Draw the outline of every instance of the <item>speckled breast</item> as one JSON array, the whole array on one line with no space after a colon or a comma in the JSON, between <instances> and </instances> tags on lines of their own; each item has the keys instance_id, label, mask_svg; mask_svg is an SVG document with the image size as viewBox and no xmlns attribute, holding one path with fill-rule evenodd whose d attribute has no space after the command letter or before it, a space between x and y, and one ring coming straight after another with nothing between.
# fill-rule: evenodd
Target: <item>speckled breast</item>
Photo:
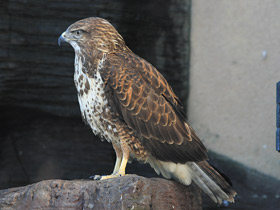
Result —
<instances>
[{"instance_id":1,"label":"speckled breast","mask_svg":"<svg viewBox=\"0 0 280 210\"><path fill-rule=\"evenodd\" d=\"M105 96L104 89L104 83L100 74L99 69L96 70L93 76L89 77L86 70L82 63L81 57L77 56L75 58L75 68L74 81L77 89L78 95L78 99L82 116L85 121L89 124L92 130L95 135L100 135L101 139L105 139L110 142L113 141L118 141L117 131L114 120L108 105L108 101Z\"/></svg>"}]
</instances>

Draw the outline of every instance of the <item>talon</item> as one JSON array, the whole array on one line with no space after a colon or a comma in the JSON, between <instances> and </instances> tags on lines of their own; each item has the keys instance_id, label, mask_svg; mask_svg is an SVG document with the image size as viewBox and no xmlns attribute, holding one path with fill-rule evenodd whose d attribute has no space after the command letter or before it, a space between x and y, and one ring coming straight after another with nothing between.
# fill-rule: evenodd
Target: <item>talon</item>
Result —
<instances>
[{"instance_id":1,"label":"talon","mask_svg":"<svg viewBox=\"0 0 280 210\"><path fill-rule=\"evenodd\" d=\"M125 173L124 175L120 174L114 174L116 175L112 174L111 175L103 176L102 175L100 180L104 180L113 178L117 178L123 176L125 176Z\"/></svg>"},{"instance_id":2,"label":"talon","mask_svg":"<svg viewBox=\"0 0 280 210\"><path fill-rule=\"evenodd\" d=\"M102 180L102 177L104 176L99 175L95 175L94 178L94 180Z\"/></svg>"},{"instance_id":3,"label":"talon","mask_svg":"<svg viewBox=\"0 0 280 210\"><path fill-rule=\"evenodd\" d=\"M96 180L104 180L114 178L116 178L127 175L128 174L113 174L109 175L94 175L89 177L89 179Z\"/></svg>"},{"instance_id":4,"label":"talon","mask_svg":"<svg viewBox=\"0 0 280 210\"><path fill-rule=\"evenodd\" d=\"M96 180L101 180L102 176L100 175L93 175L89 177L89 179Z\"/></svg>"}]
</instances>

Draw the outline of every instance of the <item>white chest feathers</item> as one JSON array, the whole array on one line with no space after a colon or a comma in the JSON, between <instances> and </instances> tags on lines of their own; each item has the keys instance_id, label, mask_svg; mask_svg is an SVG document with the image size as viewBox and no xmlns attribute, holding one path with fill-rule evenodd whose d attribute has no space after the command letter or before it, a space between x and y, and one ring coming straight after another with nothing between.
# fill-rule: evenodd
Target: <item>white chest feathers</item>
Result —
<instances>
[{"instance_id":1,"label":"white chest feathers","mask_svg":"<svg viewBox=\"0 0 280 210\"><path fill-rule=\"evenodd\" d=\"M108 101L106 98L104 90L104 83L100 74L99 67L96 71L92 78L88 76L84 68L81 60L82 58L76 55L75 60L75 70L74 79L78 94L78 99L82 116L87 122L90 126L95 134L105 138L109 141L111 141L117 131L115 127L111 121L104 116L107 116L109 112L110 107L108 105ZM102 67L102 63L98 66ZM102 60L99 62L103 62Z\"/></svg>"}]
</instances>

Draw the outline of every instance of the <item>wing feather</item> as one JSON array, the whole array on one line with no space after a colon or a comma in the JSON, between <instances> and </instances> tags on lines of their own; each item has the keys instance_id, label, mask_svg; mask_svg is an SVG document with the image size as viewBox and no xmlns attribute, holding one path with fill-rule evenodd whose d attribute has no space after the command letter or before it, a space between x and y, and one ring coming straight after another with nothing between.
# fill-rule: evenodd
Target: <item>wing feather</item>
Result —
<instances>
[{"instance_id":1,"label":"wing feather","mask_svg":"<svg viewBox=\"0 0 280 210\"><path fill-rule=\"evenodd\" d=\"M114 107L121 119L132 129L136 131L145 146L150 152L154 156L159 159L165 161L171 161L183 163L187 161L198 161L207 159L207 153L206 149L197 136L192 128L186 123L186 117L181 104L178 98L161 74L149 63L132 53L125 54L113 54L109 56L105 66L102 70L102 76L108 89L111 89L111 94L108 94L110 106Z\"/></svg>"}]
</instances>

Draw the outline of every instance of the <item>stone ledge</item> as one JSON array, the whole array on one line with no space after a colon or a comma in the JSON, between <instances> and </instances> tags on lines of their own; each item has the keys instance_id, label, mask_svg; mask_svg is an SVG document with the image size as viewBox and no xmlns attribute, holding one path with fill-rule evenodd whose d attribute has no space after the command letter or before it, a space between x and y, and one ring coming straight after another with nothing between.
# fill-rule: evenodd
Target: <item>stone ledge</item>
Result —
<instances>
[{"instance_id":1,"label":"stone ledge","mask_svg":"<svg viewBox=\"0 0 280 210\"><path fill-rule=\"evenodd\" d=\"M167 210L171 209L194 210L200 210L202 205L200 190L194 186L184 186L176 182L159 178L146 178L135 175L128 175L126 176L102 181L80 180L74 180L70 181L62 180L47 180L21 187L0 190L0 209L3 210L21 209L19 210L40 209L76 209L106 210L117 209L142 209Z\"/></svg>"}]
</instances>

